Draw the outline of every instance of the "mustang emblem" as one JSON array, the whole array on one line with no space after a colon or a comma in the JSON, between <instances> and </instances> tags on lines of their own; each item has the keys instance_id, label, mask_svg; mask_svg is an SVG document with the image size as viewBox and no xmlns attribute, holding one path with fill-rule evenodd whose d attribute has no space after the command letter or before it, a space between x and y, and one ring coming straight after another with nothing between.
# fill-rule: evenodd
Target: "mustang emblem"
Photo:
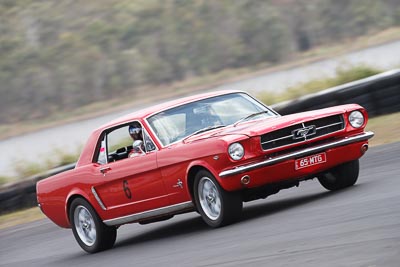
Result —
<instances>
[{"instance_id":1,"label":"mustang emblem","mask_svg":"<svg viewBox=\"0 0 400 267\"><path fill-rule=\"evenodd\" d=\"M299 139L306 138L308 136L316 134L316 127L315 125L311 125L303 128L296 129L292 131L293 139Z\"/></svg>"},{"instance_id":2,"label":"mustang emblem","mask_svg":"<svg viewBox=\"0 0 400 267\"><path fill-rule=\"evenodd\" d=\"M183 181L182 183L181 179L178 179L177 183L174 185L172 186L175 188L176 188L178 187L183 188Z\"/></svg>"}]
</instances>

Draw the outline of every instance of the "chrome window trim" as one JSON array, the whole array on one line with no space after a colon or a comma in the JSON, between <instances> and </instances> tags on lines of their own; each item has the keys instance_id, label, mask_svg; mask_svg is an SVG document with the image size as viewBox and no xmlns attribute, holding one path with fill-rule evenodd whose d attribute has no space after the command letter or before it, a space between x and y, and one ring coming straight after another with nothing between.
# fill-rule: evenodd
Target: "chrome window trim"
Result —
<instances>
[{"instance_id":1,"label":"chrome window trim","mask_svg":"<svg viewBox=\"0 0 400 267\"><path fill-rule=\"evenodd\" d=\"M156 143L148 132L148 131L142 122L138 119L134 119L134 120L117 125L115 125L109 128L103 130L102 134L106 135L105 136L104 140L106 143L106 159L107 163L105 164L112 163L114 162L108 162L109 151L108 150L108 138L109 134L116 130L120 128L126 127L135 122L139 123L142 127L143 131L143 139L145 139L145 135L147 136L154 145L156 149L149 151L148 152L146 147L145 146L146 154L147 154L159 151L159 149ZM150 128L151 127L147 124L148 127Z\"/></svg>"},{"instance_id":2,"label":"chrome window trim","mask_svg":"<svg viewBox=\"0 0 400 267\"><path fill-rule=\"evenodd\" d=\"M120 225L145 219L158 216L166 215L180 211L182 211L188 209L194 208L193 202L191 201L187 201L189 202L185 202L169 206L151 210L133 214L120 217L103 221L103 223L109 226Z\"/></svg>"},{"instance_id":3,"label":"chrome window trim","mask_svg":"<svg viewBox=\"0 0 400 267\"><path fill-rule=\"evenodd\" d=\"M203 100L221 96L233 94L242 94L246 95L253 100L258 104L263 107L267 110L271 112L274 116L270 116L273 117L281 117L281 115L274 110L274 109L267 105L266 105L246 92L244 91L234 91L236 92L231 92L227 93L203 98L192 101L190 101L174 105L169 107L152 113L148 115L143 119L146 123L150 131L157 141L160 146L160 148L165 148L175 144L181 142L183 139L170 143L167 145L163 144L155 133L148 120L151 117L159 113L178 107ZM230 125L225 125L228 126Z\"/></svg>"},{"instance_id":4,"label":"chrome window trim","mask_svg":"<svg viewBox=\"0 0 400 267\"><path fill-rule=\"evenodd\" d=\"M145 146L146 154L158 151L159 149L157 145L154 141L150 134L149 134L147 130L143 125L142 123L141 123L143 131L144 131L143 139L145 139L145 134L148 137L153 144L155 148L154 150L148 151L147 150L146 144ZM150 129L149 125L148 126Z\"/></svg>"}]
</instances>

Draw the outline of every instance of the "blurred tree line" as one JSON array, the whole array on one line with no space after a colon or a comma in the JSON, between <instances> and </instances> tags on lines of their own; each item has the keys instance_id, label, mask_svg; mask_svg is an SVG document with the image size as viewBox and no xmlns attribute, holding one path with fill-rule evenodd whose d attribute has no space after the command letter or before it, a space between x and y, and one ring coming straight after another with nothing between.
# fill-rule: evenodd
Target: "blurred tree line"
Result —
<instances>
[{"instance_id":1,"label":"blurred tree line","mask_svg":"<svg viewBox=\"0 0 400 267\"><path fill-rule=\"evenodd\" d=\"M288 59L295 51L305 51L317 45L334 42L380 30L400 23L400 7L397 0L259 0L220 0L216 1L196 0L34 0L0 0L0 123L8 123L23 120L44 117L54 112L70 110L97 101L117 96L134 97L136 89L143 85L162 84L216 72L228 68L237 68L267 62L273 63Z\"/></svg>"}]
</instances>

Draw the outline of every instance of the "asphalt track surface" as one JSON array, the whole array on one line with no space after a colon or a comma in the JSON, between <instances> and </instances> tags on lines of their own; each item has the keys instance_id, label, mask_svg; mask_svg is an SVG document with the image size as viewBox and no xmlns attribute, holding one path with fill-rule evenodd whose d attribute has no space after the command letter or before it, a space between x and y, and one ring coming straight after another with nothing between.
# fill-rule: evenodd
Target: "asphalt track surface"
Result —
<instances>
[{"instance_id":1,"label":"asphalt track surface","mask_svg":"<svg viewBox=\"0 0 400 267\"><path fill-rule=\"evenodd\" d=\"M46 219L33 223L9 228L0 232L0 266L186 266L367 266L400 266L400 176L399 171L400 143L371 148L361 160L361 173L356 186L337 192L328 192L320 186L317 180L303 182L300 187L285 190L264 200L246 203L242 220L236 224L218 229L209 229L196 213L177 216L170 220L143 226L136 224L122 226L119 230L116 244L113 249L90 256L79 248L73 237L71 230L59 228Z\"/></svg>"}]
</instances>

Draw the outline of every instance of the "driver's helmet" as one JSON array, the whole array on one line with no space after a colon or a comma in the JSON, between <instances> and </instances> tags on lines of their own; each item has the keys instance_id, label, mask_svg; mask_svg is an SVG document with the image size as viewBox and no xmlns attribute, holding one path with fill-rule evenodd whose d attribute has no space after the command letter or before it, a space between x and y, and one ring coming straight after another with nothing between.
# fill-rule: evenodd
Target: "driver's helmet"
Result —
<instances>
[{"instance_id":1,"label":"driver's helmet","mask_svg":"<svg viewBox=\"0 0 400 267\"><path fill-rule=\"evenodd\" d=\"M129 127L129 133L130 135L135 134L140 134L142 132L142 128L140 124L136 122L132 123Z\"/></svg>"}]
</instances>

